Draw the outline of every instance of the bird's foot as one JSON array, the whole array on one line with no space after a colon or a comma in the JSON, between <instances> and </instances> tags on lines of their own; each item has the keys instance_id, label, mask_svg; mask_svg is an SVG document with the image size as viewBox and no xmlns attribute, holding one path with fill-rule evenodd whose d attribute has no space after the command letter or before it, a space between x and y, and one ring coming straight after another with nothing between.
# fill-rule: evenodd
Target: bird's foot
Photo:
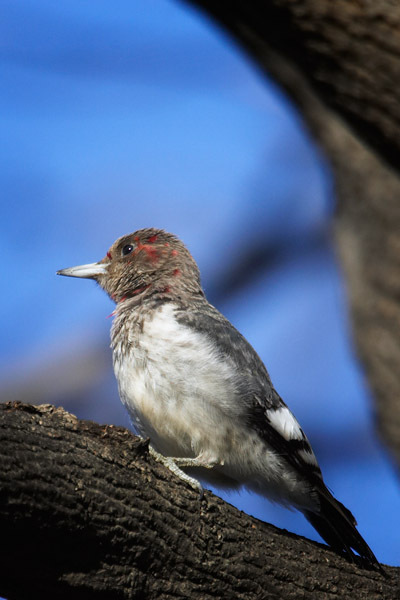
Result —
<instances>
[{"instance_id":1,"label":"bird's foot","mask_svg":"<svg viewBox=\"0 0 400 600\"><path fill-rule=\"evenodd\" d=\"M203 468L210 469L219 464L224 464L215 459L207 460L200 455L200 456L194 458L176 457L172 458L176 465L180 467L194 467L198 468L199 467Z\"/></svg>"},{"instance_id":2,"label":"bird's foot","mask_svg":"<svg viewBox=\"0 0 400 600\"><path fill-rule=\"evenodd\" d=\"M199 492L200 499L202 499L204 492L203 488L199 481L185 473L180 467L183 466L206 466L202 463L196 462L197 459L191 459L167 457L157 452L149 445L149 453L156 461L162 464L166 467L179 478L186 483L193 489ZM210 467L214 465L210 465Z\"/></svg>"}]
</instances>

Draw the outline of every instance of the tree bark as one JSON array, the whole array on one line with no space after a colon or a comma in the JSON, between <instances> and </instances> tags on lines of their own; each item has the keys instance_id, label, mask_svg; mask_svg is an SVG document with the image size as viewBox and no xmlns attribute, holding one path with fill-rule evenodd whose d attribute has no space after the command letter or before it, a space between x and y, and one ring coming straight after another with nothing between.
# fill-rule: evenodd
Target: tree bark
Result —
<instances>
[{"instance_id":1,"label":"tree bark","mask_svg":"<svg viewBox=\"0 0 400 600\"><path fill-rule=\"evenodd\" d=\"M69 413L50 405L34 406L11 402L0 405L0 528L1 532L0 593L9 600L40 599L132 599L137 598L246 599L309 598L394 599L400 597L399 569L386 567L387 576L353 563L324 546L278 529L248 516L206 491L204 499L149 456L146 442L122 428L81 421Z\"/></svg>"},{"instance_id":2,"label":"tree bark","mask_svg":"<svg viewBox=\"0 0 400 600\"><path fill-rule=\"evenodd\" d=\"M338 197L338 209L335 229L338 249L347 278L350 296L355 337L375 398L379 430L400 466L400 287L400 101L400 4L391 0L372 1L367 0L274 0L191 0L192 4L202 8L228 30L260 66L284 88L298 106L312 134L330 161L333 169Z\"/></svg>"}]
</instances>

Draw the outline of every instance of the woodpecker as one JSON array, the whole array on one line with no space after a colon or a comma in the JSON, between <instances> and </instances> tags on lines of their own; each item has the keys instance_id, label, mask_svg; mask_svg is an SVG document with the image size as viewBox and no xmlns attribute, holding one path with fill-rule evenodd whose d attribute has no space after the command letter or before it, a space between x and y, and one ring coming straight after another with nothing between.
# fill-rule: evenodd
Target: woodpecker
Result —
<instances>
[{"instance_id":1,"label":"woodpecker","mask_svg":"<svg viewBox=\"0 0 400 600\"><path fill-rule=\"evenodd\" d=\"M253 348L225 317L207 301L201 285L198 266L186 247L176 236L159 229L147 228L118 238L101 261L57 271L58 275L94 279L116 304L111 334L113 362L121 399L127 409L137 434L149 438L152 455L194 488L203 490L197 478L224 489L247 488L274 501L300 510L328 544L354 561L354 551L371 566L380 564L356 528L356 521L351 512L330 493L325 484L317 460L309 442L298 422L274 388L265 366Z\"/></svg>"}]
</instances>

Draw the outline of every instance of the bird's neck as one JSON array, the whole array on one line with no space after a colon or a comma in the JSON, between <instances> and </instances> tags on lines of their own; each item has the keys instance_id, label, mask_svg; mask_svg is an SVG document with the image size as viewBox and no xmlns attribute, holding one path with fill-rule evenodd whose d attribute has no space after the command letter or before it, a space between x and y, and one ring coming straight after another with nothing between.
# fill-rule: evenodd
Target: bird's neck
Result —
<instances>
[{"instance_id":1,"label":"bird's neck","mask_svg":"<svg viewBox=\"0 0 400 600\"><path fill-rule=\"evenodd\" d=\"M122 351L127 351L126 345L130 339L130 343L143 332L146 320L152 319L155 312L162 309L163 305L171 303L183 310L188 307L193 303L205 301L203 291L190 294L186 292L179 295L176 290L164 289L158 290L149 286L139 293L131 295L127 294L116 304L116 308L112 314L114 318L111 333L111 345L114 351L117 347Z\"/></svg>"}]
</instances>

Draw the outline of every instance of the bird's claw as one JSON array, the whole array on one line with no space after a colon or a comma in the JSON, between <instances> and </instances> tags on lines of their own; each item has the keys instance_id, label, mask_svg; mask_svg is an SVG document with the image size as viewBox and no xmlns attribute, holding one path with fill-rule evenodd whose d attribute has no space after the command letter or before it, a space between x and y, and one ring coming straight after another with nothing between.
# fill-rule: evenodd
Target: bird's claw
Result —
<instances>
[{"instance_id":1,"label":"bird's claw","mask_svg":"<svg viewBox=\"0 0 400 600\"><path fill-rule=\"evenodd\" d=\"M162 464L166 467L180 479L189 485L193 489L199 492L199 499L201 500L204 496L204 491L203 487L199 481L193 477L190 476L182 470L176 461L178 461L183 466L193 466L192 464L188 464L186 459L181 460L170 457L166 457L156 451L149 445L149 454L158 462ZM192 459L188 459L189 461Z\"/></svg>"}]
</instances>

